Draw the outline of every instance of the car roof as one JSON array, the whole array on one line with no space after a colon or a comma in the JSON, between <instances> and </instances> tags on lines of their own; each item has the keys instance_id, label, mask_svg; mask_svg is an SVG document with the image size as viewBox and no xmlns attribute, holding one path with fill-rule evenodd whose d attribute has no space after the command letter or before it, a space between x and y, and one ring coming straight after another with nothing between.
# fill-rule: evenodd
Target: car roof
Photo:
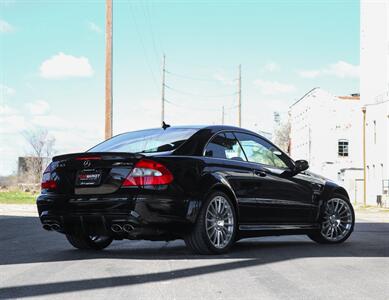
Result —
<instances>
[{"instance_id":1,"label":"car roof","mask_svg":"<svg viewBox=\"0 0 389 300\"><path fill-rule=\"evenodd\" d=\"M250 134L261 136L263 139L268 140L268 139L260 134L244 128L235 126L227 125L180 125L178 126L171 126L167 128L167 130L172 129L195 129L198 131L206 131L210 133L212 135L220 131L238 131ZM152 128L155 129L160 129L158 128Z\"/></svg>"},{"instance_id":2,"label":"car roof","mask_svg":"<svg viewBox=\"0 0 389 300\"><path fill-rule=\"evenodd\" d=\"M179 125L175 126L171 126L167 128L176 129L210 129L214 131L225 130L235 130L251 132L251 131L240 127L228 125ZM159 129L157 128L152 128L155 129Z\"/></svg>"}]
</instances>

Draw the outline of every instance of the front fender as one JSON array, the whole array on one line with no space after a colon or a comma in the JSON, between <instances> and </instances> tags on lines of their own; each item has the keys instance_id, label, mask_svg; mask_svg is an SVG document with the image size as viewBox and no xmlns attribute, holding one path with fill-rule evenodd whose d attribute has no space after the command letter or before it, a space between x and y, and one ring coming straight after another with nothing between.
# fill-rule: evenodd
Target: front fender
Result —
<instances>
[{"instance_id":1,"label":"front fender","mask_svg":"<svg viewBox=\"0 0 389 300\"><path fill-rule=\"evenodd\" d=\"M339 194L347 198L348 202L349 200L349 196L346 190L342 187L331 181L327 181L326 183L321 197L323 201L331 199L334 195L335 194Z\"/></svg>"},{"instance_id":2,"label":"front fender","mask_svg":"<svg viewBox=\"0 0 389 300\"><path fill-rule=\"evenodd\" d=\"M316 219L319 219L321 213L323 208L323 204L334 196L334 194L340 194L346 197L349 202L349 197L347 191L342 187L331 181L327 181L324 186L323 190L320 197L319 208L316 215Z\"/></svg>"}]
</instances>

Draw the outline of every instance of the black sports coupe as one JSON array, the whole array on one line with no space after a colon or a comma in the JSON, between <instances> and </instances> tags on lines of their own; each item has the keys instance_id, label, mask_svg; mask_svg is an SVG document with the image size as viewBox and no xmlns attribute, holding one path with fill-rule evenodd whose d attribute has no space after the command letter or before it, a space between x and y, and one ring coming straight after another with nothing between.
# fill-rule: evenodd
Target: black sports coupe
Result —
<instances>
[{"instance_id":1,"label":"black sports coupe","mask_svg":"<svg viewBox=\"0 0 389 300\"><path fill-rule=\"evenodd\" d=\"M163 240L184 239L188 247L200 254L215 254L227 252L235 241L244 238L271 235L305 234L318 243L336 244L345 241L353 231L355 215L347 193L343 188L328 180L307 171L308 163L304 160L295 161L264 137L245 129L228 126L196 126L174 127L164 126L160 128L130 132L118 135L97 145L86 152L56 156L44 172L41 185L42 190L37 200L38 212L44 229L63 233L73 246L80 249L104 249L114 240L129 239Z\"/></svg>"}]
</instances>

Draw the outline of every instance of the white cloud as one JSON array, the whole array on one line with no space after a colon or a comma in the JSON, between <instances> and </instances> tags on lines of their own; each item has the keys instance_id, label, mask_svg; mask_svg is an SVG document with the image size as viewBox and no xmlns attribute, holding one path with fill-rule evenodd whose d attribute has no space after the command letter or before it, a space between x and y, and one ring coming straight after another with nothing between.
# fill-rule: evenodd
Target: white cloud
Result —
<instances>
[{"instance_id":1,"label":"white cloud","mask_svg":"<svg viewBox=\"0 0 389 300\"><path fill-rule=\"evenodd\" d=\"M61 117L54 115L36 115L31 119L31 123L39 127L50 129L54 129L63 130L75 127L72 124Z\"/></svg>"},{"instance_id":2,"label":"white cloud","mask_svg":"<svg viewBox=\"0 0 389 300\"><path fill-rule=\"evenodd\" d=\"M16 113L16 111L14 109L9 106L5 104L4 105L0 104L0 116L8 116Z\"/></svg>"},{"instance_id":3,"label":"white cloud","mask_svg":"<svg viewBox=\"0 0 389 300\"><path fill-rule=\"evenodd\" d=\"M0 20L0 33L8 33L13 31L14 29L14 27L6 21L1 19Z\"/></svg>"},{"instance_id":4,"label":"white cloud","mask_svg":"<svg viewBox=\"0 0 389 300\"><path fill-rule=\"evenodd\" d=\"M290 93L295 91L296 87L292 84L285 83L281 83L276 81L268 81L260 79L258 79L254 81L254 85L260 88L262 94L267 95L272 95L286 93Z\"/></svg>"},{"instance_id":5,"label":"white cloud","mask_svg":"<svg viewBox=\"0 0 389 300\"><path fill-rule=\"evenodd\" d=\"M93 75L93 69L89 62L88 58L84 57L76 57L71 55L67 55L61 52L48 59L43 62L40 67L40 74L43 78L52 79L60 79L72 77L89 77Z\"/></svg>"},{"instance_id":6,"label":"white cloud","mask_svg":"<svg viewBox=\"0 0 389 300\"><path fill-rule=\"evenodd\" d=\"M329 69L327 70L328 74L331 74L337 76L335 77L344 78L359 78L359 73L360 69L359 65L353 65L343 61L338 61L337 63L330 65Z\"/></svg>"},{"instance_id":7,"label":"white cloud","mask_svg":"<svg viewBox=\"0 0 389 300\"><path fill-rule=\"evenodd\" d=\"M263 66L263 70L269 72L275 72L280 70L280 65L275 62L271 61L267 63Z\"/></svg>"},{"instance_id":8,"label":"white cloud","mask_svg":"<svg viewBox=\"0 0 389 300\"><path fill-rule=\"evenodd\" d=\"M49 112L50 108L49 104L46 101L42 100L37 100L37 101L29 103L26 104L26 106L29 111L32 115L43 115Z\"/></svg>"},{"instance_id":9,"label":"white cloud","mask_svg":"<svg viewBox=\"0 0 389 300\"><path fill-rule=\"evenodd\" d=\"M20 114L18 110L6 104L0 104L0 133L4 134L9 133L15 133L24 128L26 123L24 117Z\"/></svg>"},{"instance_id":10,"label":"white cloud","mask_svg":"<svg viewBox=\"0 0 389 300\"><path fill-rule=\"evenodd\" d=\"M95 22L88 21L90 22L87 22L88 29L96 33L101 34L102 34L103 31L102 31L101 27L94 23Z\"/></svg>"},{"instance_id":11,"label":"white cloud","mask_svg":"<svg viewBox=\"0 0 389 300\"><path fill-rule=\"evenodd\" d=\"M304 78L314 78L318 77L321 73L321 71L317 70L301 70L303 71L299 71L299 75Z\"/></svg>"},{"instance_id":12,"label":"white cloud","mask_svg":"<svg viewBox=\"0 0 389 300\"><path fill-rule=\"evenodd\" d=\"M0 121L0 133L15 133L26 128L26 123L25 118L21 115L17 114L14 110L9 110L4 112L5 114L1 116Z\"/></svg>"},{"instance_id":13,"label":"white cloud","mask_svg":"<svg viewBox=\"0 0 389 300\"><path fill-rule=\"evenodd\" d=\"M326 67L322 69L314 70L302 70L298 72L301 77L306 78L316 78L320 76L334 76L338 78L359 78L360 70L360 69L359 65L353 65L344 61L339 61Z\"/></svg>"},{"instance_id":14,"label":"white cloud","mask_svg":"<svg viewBox=\"0 0 389 300\"><path fill-rule=\"evenodd\" d=\"M54 136L56 140L56 144L55 148L58 150L58 154L62 153L77 152L85 151L90 148L101 142L103 138L99 136L99 132L95 130L93 131L85 130L87 131L81 131L74 128L66 129L61 128L57 130L55 129L50 131L53 136ZM104 131L101 129L101 133Z\"/></svg>"},{"instance_id":15,"label":"white cloud","mask_svg":"<svg viewBox=\"0 0 389 300\"><path fill-rule=\"evenodd\" d=\"M226 76L220 73L215 73L213 76L214 79L221 82L222 84L231 86L232 85L236 85L236 80L230 79L226 77Z\"/></svg>"},{"instance_id":16,"label":"white cloud","mask_svg":"<svg viewBox=\"0 0 389 300\"><path fill-rule=\"evenodd\" d=\"M0 94L2 98L4 98L8 96L11 96L15 94L15 90L14 89L2 84L0 84Z\"/></svg>"}]
</instances>

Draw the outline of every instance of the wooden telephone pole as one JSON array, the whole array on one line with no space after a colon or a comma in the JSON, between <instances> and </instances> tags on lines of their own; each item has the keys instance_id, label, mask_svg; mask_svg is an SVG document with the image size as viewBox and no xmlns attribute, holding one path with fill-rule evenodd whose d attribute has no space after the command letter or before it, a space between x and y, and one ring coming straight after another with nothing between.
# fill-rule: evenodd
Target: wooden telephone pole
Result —
<instances>
[{"instance_id":1,"label":"wooden telephone pole","mask_svg":"<svg viewBox=\"0 0 389 300\"><path fill-rule=\"evenodd\" d=\"M161 125L165 120L165 76L166 68L165 70L166 64L166 59L165 55L163 55L162 72L162 87L161 104Z\"/></svg>"},{"instance_id":2,"label":"wooden telephone pole","mask_svg":"<svg viewBox=\"0 0 389 300\"><path fill-rule=\"evenodd\" d=\"M238 126L241 127L241 120L242 122L241 115L241 91L241 65L239 65L238 74Z\"/></svg>"},{"instance_id":3,"label":"wooden telephone pole","mask_svg":"<svg viewBox=\"0 0 389 300\"><path fill-rule=\"evenodd\" d=\"M362 138L363 162L363 204L365 208L366 206L367 190L366 183L367 185L366 166L366 107L362 107L363 119L363 125Z\"/></svg>"},{"instance_id":4,"label":"wooden telephone pole","mask_svg":"<svg viewBox=\"0 0 389 300\"><path fill-rule=\"evenodd\" d=\"M112 0L106 0L106 53L105 76L105 139L111 138L113 133L112 126L113 121L112 108L113 101L112 96Z\"/></svg>"}]
</instances>

